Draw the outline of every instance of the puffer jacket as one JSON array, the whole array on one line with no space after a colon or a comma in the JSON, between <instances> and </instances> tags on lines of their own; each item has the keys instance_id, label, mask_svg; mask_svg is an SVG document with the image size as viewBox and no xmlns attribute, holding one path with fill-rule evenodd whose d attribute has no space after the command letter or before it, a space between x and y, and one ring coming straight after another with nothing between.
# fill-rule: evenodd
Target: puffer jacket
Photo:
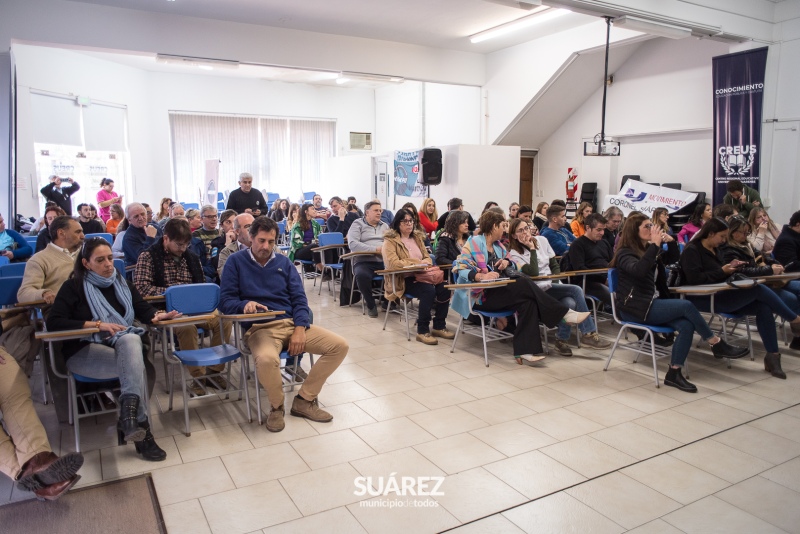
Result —
<instances>
[{"instance_id":1,"label":"puffer jacket","mask_svg":"<svg viewBox=\"0 0 800 534\"><path fill-rule=\"evenodd\" d=\"M750 277L766 276L774 274L771 266L767 265L761 266L757 265L749 245L745 247L728 244L724 244L720 248L724 263L728 264L733 260L739 260L747 263L738 272Z\"/></svg>"},{"instance_id":2,"label":"puffer jacket","mask_svg":"<svg viewBox=\"0 0 800 534\"><path fill-rule=\"evenodd\" d=\"M634 250L629 248L618 249L614 261L618 276L615 304L618 310L622 310L639 322L646 322L652 303L656 298L671 298L666 279L666 274L663 263L660 258L661 248L650 243L646 249L645 254L640 258Z\"/></svg>"},{"instance_id":3,"label":"puffer jacket","mask_svg":"<svg viewBox=\"0 0 800 534\"><path fill-rule=\"evenodd\" d=\"M400 234L396 231L391 229L384 234L384 238L382 250L383 262L387 270L396 270L407 266L416 265L427 262L431 264L431 259L424 244L425 236L421 231L416 231L412 234L422 254L422 261L411 258L407 247L402 243ZM404 296L405 290L405 277L400 275L387 275L384 279L384 285L385 297L392 302ZM392 292L392 277L394 277L394 292ZM408 274L413 277L413 272Z\"/></svg>"}]
</instances>

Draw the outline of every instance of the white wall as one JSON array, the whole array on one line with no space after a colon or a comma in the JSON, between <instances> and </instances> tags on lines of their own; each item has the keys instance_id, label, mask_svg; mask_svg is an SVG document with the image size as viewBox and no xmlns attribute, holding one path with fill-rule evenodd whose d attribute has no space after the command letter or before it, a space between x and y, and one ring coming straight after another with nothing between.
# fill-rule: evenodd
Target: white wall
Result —
<instances>
[{"instance_id":1,"label":"white wall","mask_svg":"<svg viewBox=\"0 0 800 534\"><path fill-rule=\"evenodd\" d=\"M398 85L389 85L375 89L375 115L376 133L374 144L377 154L388 153L398 150L411 150L421 148L423 143L422 134L422 82L406 82Z\"/></svg>"},{"instance_id":2,"label":"white wall","mask_svg":"<svg viewBox=\"0 0 800 534\"><path fill-rule=\"evenodd\" d=\"M424 83L423 87L424 91L425 115L424 141L425 146L437 146L445 144L480 144L480 116L481 112L480 91L479 87Z\"/></svg>"},{"instance_id":3,"label":"white wall","mask_svg":"<svg viewBox=\"0 0 800 534\"><path fill-rule=\"evenodd\" d=\"M711 138L712 134L711 57L729 52L728 46L717 42L688 39L676 41L661 38L644 42L637 51L614 75L614 83L608 90L606 135L621 137L621 156L611 158L583 157L582 139L590 139L600 130L601 88L596 92L542 145L539 155L539 174L543 196L535 201L563 198L567 167L578 166L580 182L597 182L601 195L617 192L623 174L639 174L647 182L683 182L683 190L710 191L712 178Z\"/></svg>"}]
</instances>

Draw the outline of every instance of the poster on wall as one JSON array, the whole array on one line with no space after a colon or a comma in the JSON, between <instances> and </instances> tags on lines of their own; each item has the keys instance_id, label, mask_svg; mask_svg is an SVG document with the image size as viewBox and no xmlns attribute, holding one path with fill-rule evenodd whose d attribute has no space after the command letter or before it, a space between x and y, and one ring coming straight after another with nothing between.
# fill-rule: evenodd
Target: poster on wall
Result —
<instances>
[{"instance_id":1,"label":"poster on wall","mask_svg":"<svg viewBox=\"0 0 800 534\"><path fill-rule=\"evenodd\" d=\"M747 186L759 190L762 109L767 53L767 47L712 58L714 137L714 153L713 204L721 203L726 193L726 184L732 180L739 180Z\"/></svg>"},{"instance_id":2,"label":"poster on wall","mask_svg":"<svg viewBox=\"0 0 800 534\"><path fill-rule=\"evenodd\" d=\"M674 213L695 200L696 193L662 187L628 179L617 195L606 195L602 203L601 212L612 206L620 208L626 217L633 211L638 211L650 216L655 209L661 207L667 208L670 214Z\"/></svg>"},{"instance_id":3,"label":"poster on wall","mask_svg":"<svg viewBox=\"0 0 800 534\"><path fill-rule=\"evenodd\" d=\"M427 186L421 183L420 176L420 151L395 151L394 156L394 192L395 196L413 197L427 197Z\"/></svg>"},{"instance_id":4,"label":"poster on wall","mask_svg":"<svg viewBox=\"0 0 800 534\"><path fill-rule=\"evenodd\" d=\"M215 206L217 205L217 192L219 181L219 169L220 159L211 159L205 161L205 170L204 191L203 202L210 205Z\"/></svg>"}]
</instances>

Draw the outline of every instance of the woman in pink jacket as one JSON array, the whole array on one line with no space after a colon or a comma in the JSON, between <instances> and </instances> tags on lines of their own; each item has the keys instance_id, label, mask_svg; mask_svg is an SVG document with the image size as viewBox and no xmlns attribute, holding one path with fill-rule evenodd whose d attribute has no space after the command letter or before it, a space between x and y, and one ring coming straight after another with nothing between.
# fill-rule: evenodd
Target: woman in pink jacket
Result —
<instances>
[{"instance_id":1,"label":"woman in pink jacket","mask_svg":"<svg viewBox=\"0 0 800 534\"><path fill-rule=\"evenodd\" d=\"M686 244L691 240L695 233L697 233L705 222L706 221L712 218L712 209L710 204L705 203L697 205L693 214L689 221L682 227L677 237L679 243Z\"/></svg>"}]
</instances>

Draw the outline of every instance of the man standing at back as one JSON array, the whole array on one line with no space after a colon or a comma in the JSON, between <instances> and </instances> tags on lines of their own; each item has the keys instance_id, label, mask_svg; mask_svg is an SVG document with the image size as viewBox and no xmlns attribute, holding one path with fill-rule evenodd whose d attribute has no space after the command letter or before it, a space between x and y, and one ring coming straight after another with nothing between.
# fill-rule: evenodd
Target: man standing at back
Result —
<instances>
[{"instance_id":1,"label":"man standing at back","mask_svg":"<svg viewBox=\"0 0 800 534\"><path fill-rule=\"evenodd\" d=\"M134 285L143 297L163 295L167 288L177 285L205 283L205 278L200 261L196 254L187 249L192 239L188 222L181 219L172 219L165 225L163 237L157 240L139 256L133 276ZM199 325L188 325L174 328L181 350L195 350L199 347L197 326L212 332L211 346L218 346L230 337L230 324L226 325L222 334L220 321L215 310L214 319ZM224 364L207 367L187 366L192 378L201 378L209 369L209 374L219 372L225 368ZM221 376L212 378L208 383L220 389L227 389L227 382ZM205 395L201 383L193 379L189 387L195 395Z\"/></svg>"},{"instance_id":2,"label":"man standing at back","mask_svg":"<svg viewBox=\"0 0 800 534\"><path fill-rule=\"evenodd\" d=\"M306 352L320 355L294 399L291 408L291 415L323 423L332 421L333 416L319 407L318 397L326 380L339 366L349 350L346 340L334 333L312 324L302 279L288 258L275 252L278 226L276 222L266 217L257 217L250 228L251 249L230 255L221 282L220 309L225 314L246 314L272 310L281 310L286 312L269 321L252 324L246 333L243 340L251 350L256 364L257 377L266 390L271 408L266 425L269 431L278 432L284 429L284 394L280 366L280 352L286 349L291 356L298 356Z\"/></svg>"},{"instance_id":3,"label":"man standing at back","mask_svg":"<svg viewBox=\"0 0 800 534\"><path fill-rule=\"evenodd\" d=\"M240 187L230 192L226 209L231 209L235 211L239 214L245 213L249 213L255 217L266 213L268 206L261 192L257 189L253 189L253 176L249 173L245 172L240 175L238 183Z\"/></svg>"},{"instance_id":4,"label":"man standing at back","mask_svg":"<svg viewBox=\"0 0 800 534\"><path fill-rule=\"evenodd\" d=\"M566 210L564 207L556 204L551 204L546 213L548 225L542 229L541 235L547 239L557 256L562 256L568 251L570 246L576 239L572 232L565 229L567 225Z\"/></svg>"},{"instance_id":5,"label":"man standing at back","mask_svg":"<svg viewBox=\"0 0 800 534\"><path fill-rule=\"evenodd\" d=\"M382 258L383 235L390 227L381 220L382 210L380 202L375 200L367 203L364 210L365 216L353 222L347 234L348 244L351 252L370 252L374 255L354 256L353 261L354 279L367 307L369 317L378 318L378 310L372 292L372 280L375 275L375 271L384 269Z\"/></svg>"},{"instance_id":6,"label":"man standing at back","mask_svg":"<svg viewBox=\"0 0 800 534\"><path fill-rule=\"evenodd\" d=\"M92 210L90 205L86 203L82 203L77 206L78 215L79 213L78 221L83 230L84 235L89 234L104 233L104 229L97 219L92 218Z\"/></svg>"},{"instance_id":7,"label":"man standing at back","mask_svg":"<svg viewBox=\"0 0 800 534\"><path fill-rule=\"evenodd\" d=\"M80 188L79 184L69 177L63 179L56 175L51 175L49 184L43 187L40 192L47 200L55 202L67 215L72 215L71 195L75 194ZM70 185L66 187L61 187L64 181L68 182Z\"/></svg>"}]
</instances>

